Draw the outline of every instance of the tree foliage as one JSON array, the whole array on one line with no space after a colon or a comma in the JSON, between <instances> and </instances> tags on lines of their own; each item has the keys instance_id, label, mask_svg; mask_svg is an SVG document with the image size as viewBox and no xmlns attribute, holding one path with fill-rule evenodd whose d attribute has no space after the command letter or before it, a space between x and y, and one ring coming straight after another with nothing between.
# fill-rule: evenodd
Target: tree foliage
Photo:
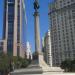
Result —
<instances>
[{"instance_id":1,"label":"tree foliage","mask_svg":"<svg viewBox=\"0 0 75 75\"><path fill-rule=\"evenodd\" d=\"M14 56L9 57L8 55L1 53L0 54L0 73L6 73L4 75L9 72L12 71L14 70L12 69L16 69L25 68L30 64L30 60L24 59L26 58L16 57L12 57Z\"/></svg>"},{"instance_id":2,"label":"tree foliage","mask_svg":"<svg viewBox=\"0 0 75 75\"><path fill-rule=\"evenodd\" d=\"M7 55L3 54L1 54L0 57L0 72L4 74L4 73L8 73L9 71L9 66L10 68L9 61L9 57Z\"/></svg>"},{"instance_id":3,"label":"tree foliage","mask_svg":"<svg viewBox=\"0 0 75 75\"><path fill-rule=\"evenodd\" d=\"M64 72L75 72L75 60L66 60L62 62L60 67L66 71Z\"/></svg>"}]
</instances>

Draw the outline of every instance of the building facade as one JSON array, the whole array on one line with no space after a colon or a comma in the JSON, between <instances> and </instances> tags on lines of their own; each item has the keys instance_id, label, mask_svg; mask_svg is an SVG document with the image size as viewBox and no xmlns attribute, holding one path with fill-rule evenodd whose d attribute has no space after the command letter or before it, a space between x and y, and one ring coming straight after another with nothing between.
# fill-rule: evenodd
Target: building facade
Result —
<instances>
[{"instance_id":1,"label":"building facade","mask_svg":"<svg viewBox=\"0 0 75 75\"><path fill-rule=\"evenodd\" d=\"M31 46L29 42L26 42L26 48L25 53L26 59L28 59L32 60L32 55Z\"/></svg>"},{"instance_id":2,"label":"building facade","mask_svg":"<svg viewBox=\"0 0 75 75\"><path fill-rule=\"evenodd\" d=\"M4 0L4 13L3 28L3 40L5 40L5 50L2 50L9 55L18 56L24 57L24 51L22 47L24 43L23 42L23 32L24 28L23 30L25 24L24 23L24 9L25 11L24 6L24 0Z\"/></svg>"},{"instance_id":3,"label":"building facade","mask_svg":"<svg viewBox=\"0 0 75 75\"><path fill-rule=\"evenodd\" d=\"M54 2L49 5L49 17L50 23L51 37L51 42L52 48L51 46L52 50L52 56L53 60L52 58L53 64L53 66L60 66L61 62L67 59L71 59L71 60L75 59L75 0L55 0Z\"/></svg>"},{"instance_id":4,"label":"building facade","mask_svg":"<svg viewBox=\"0 0 75 75\"><path fill-rule=\"evenodd\" d=\"M2 53L4 49L4 41L6 40L0 40L0 53Z\"/></svg>"},{"instance_id":5,"label":"building facade","mask_svg":"<svg viewBox=\"0 0 75 75\"><path fill-rule=\"evenodd\" d=\"M52 58L51 45L51 41L50 30L48 30L48 31L45 35L44 39L42 41L43 50L45 62L51 67L52 67Z\"/></svg>"}]
</instances>

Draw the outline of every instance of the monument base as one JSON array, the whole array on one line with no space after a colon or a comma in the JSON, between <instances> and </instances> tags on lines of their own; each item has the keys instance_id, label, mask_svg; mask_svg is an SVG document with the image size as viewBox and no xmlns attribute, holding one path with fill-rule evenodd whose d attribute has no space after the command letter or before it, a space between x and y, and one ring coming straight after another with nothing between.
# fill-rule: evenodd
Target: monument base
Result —
<instances>
[{"instance_id":1,"label":"monument base","mask_svg":"<svg viewBox=\"0 0 75 75\"><path fill-rule=\"evenodd\" d=\"M58 73L63 73L63 70L59 67L49 67L45 62L43 59L43 55L41 54L39 54L38 57L39 60L37 60L33 61L31 65L29 65L26 69L22 69L16 70L13 72L11 72L11 75L22 75L35 74L36 75L37 74L41 74L42 75L44 73L55 73L60 72Z\"/></svg>"}]
</instances>

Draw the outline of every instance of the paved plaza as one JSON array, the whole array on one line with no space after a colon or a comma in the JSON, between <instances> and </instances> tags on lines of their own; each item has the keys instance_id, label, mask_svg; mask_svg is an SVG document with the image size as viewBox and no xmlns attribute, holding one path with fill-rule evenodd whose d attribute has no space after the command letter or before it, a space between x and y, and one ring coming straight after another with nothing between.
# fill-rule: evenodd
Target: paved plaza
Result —
<instances>
[{"instance_id":1,"label":"paved plaza","mask_svg":"<svg viewBox=\"0 0 75 75\"><path fill-rule=\"evenodd\" d=\"M75 73L44 73L42 74L18 74L21 75L75 75ZM16 74L15 73L15 75L16 75Z\"/></svg>"}]
</instances>

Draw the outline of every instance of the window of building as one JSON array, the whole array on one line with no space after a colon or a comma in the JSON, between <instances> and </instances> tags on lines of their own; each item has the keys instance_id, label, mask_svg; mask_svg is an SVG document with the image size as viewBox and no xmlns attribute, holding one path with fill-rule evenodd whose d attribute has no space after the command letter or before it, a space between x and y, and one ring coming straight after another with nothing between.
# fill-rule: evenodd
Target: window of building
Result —
<instances>
[{"instance_id":1,"label":"window of building","mask_svg":"<svg viewBox=\"0 0 75 75\"><path fill-rule=\"evenodd\" d=\"M20 54L20 46L17 46L17 56L21 55Z\"/></svg>"},{"instance_id":2,"label":"window of building","mask_svg":"<svg viewBox=\"0 0 75 75\"><path fill-rule=\"evenodd\" d=\"M72 12L75 13L75 9L73 9Z\"/></svg>"},{"instance_id":3,"label":"window of building","mask_svg":"<svg viewBox=\"0 0 75 75\"><path fill-rule=\"evenodd\" d=\"M8 0L8 2L14 2L16 0Z\"/></svg>"},{"instance_id":4,"label":"window of building","mask_svg":"<svg viewBox=\"0 0 75 75\"><path fill-rule=\"evenodd\" d=\"M10 4L8 6L8 12L9 14L7 15L12 15L10 16L14 15L14 5Z\"/></svg>"},{"instance_id":5,"label":"window of building","mask_svg":"<svg viewBox=\"0 0 75 75\"><path fill-rule=\"evenodd\" d=\"M71 0L71 2L74 2L75 0Z\"/></svg>"}]
</instances>

